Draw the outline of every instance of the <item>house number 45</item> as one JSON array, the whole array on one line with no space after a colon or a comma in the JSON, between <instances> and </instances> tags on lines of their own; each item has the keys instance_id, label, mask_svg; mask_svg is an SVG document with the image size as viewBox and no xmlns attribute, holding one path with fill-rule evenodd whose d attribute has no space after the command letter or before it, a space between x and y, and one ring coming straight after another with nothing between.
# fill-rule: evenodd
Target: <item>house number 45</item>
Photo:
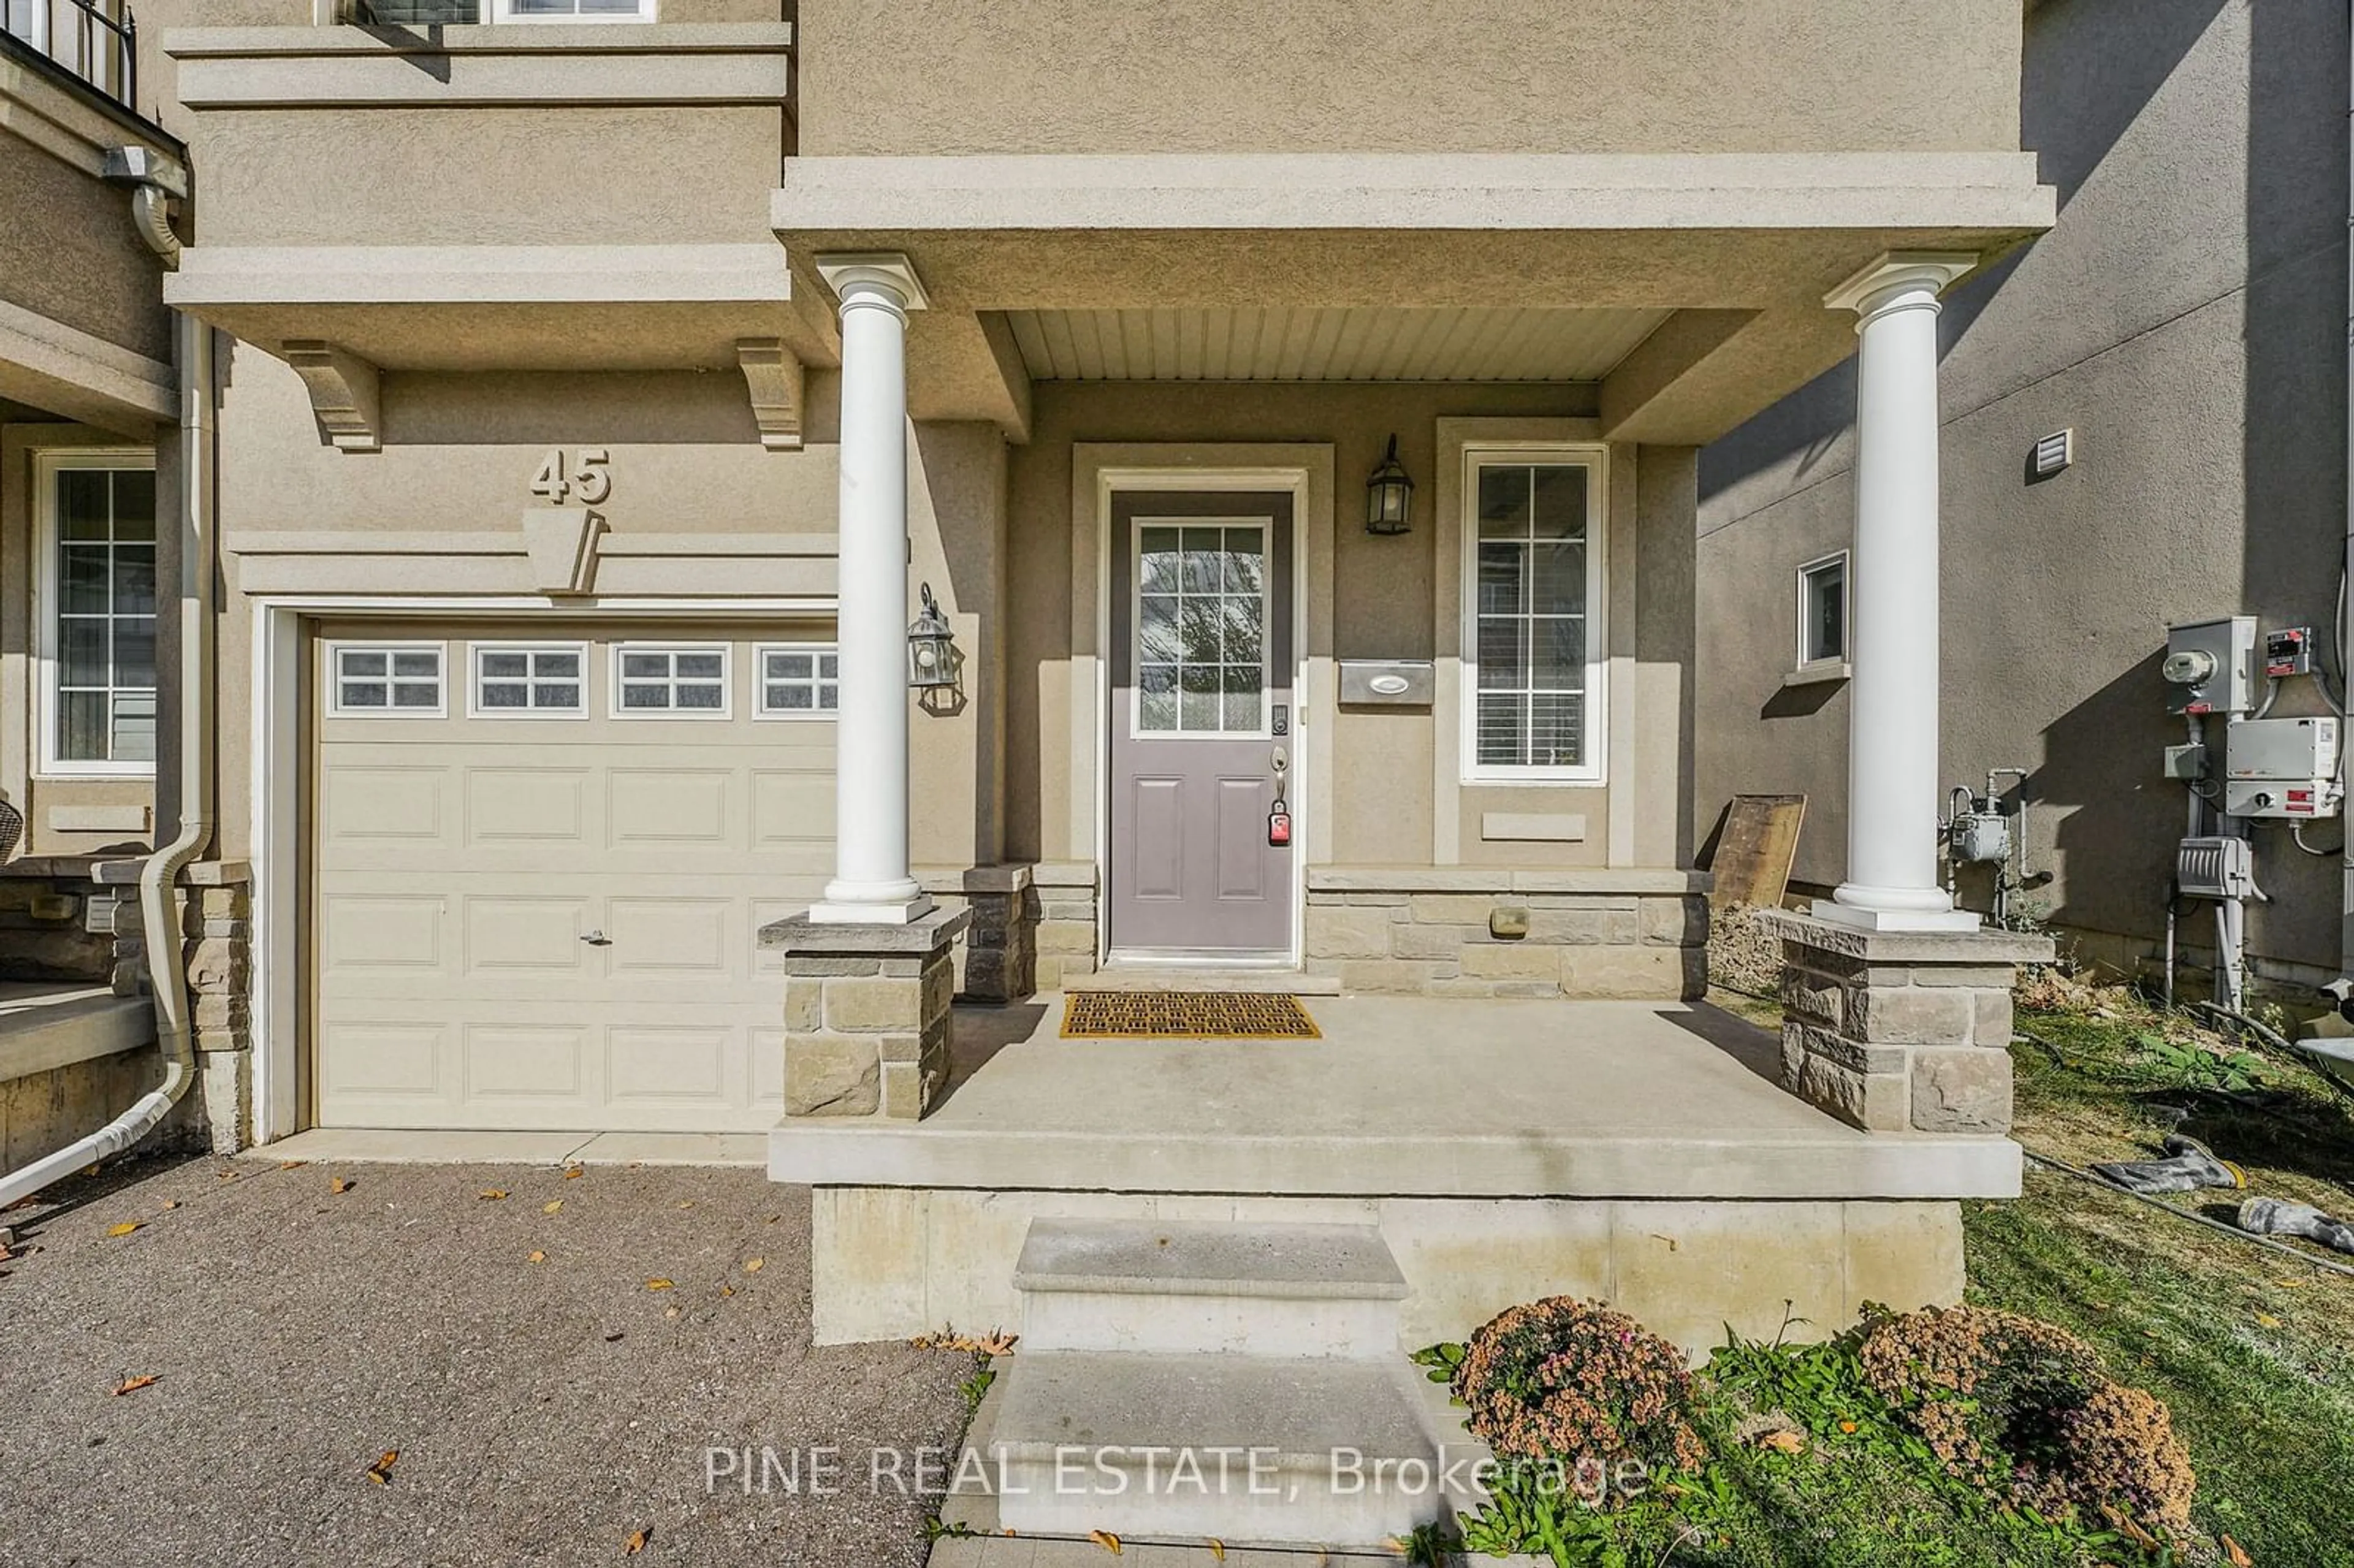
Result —
<instances>
[{"instance_id":1,"label":"house number 45","mask_svg":"<svg viewBox=\"0 0 2354 1568\"><path fill-rule=\"evenodd\" d=\"M559 506L577 495L579 504L595 505L606 500L610 493L610 453L606 449L581 449L572 454L567 467L567 454L560 449L548 450L530 482L530 493Z\"/></svg>"}]
</instances>

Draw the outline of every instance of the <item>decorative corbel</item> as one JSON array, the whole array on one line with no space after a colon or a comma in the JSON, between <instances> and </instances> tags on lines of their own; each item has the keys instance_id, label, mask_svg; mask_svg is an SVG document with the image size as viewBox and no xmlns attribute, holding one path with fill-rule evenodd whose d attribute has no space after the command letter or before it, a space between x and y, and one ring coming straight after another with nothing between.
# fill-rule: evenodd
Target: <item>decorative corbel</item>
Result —
<instances>
[{"instance_id":1,"label":"decorative corbel","mask_svg":"<svg viewBox=\"0 0 2354 1568\"><path fill-rule=\"evenodd\" d=\"M804 367L779 339L738 339L736 345L738 362L746 380L752 411L765 448L771 450L799 450L802 444Z\"/></svg>"},{"instance_id":2,"label":"decorative corbel","mask_svg":"<svg viewBox=\"0 0 2354 1568\"><path fill-rule=\"evenodd\" d=\"M380 449L379 373L376 365L323 340L289 340L282 344L281 355L302 379L319 425L327 440L337 449L347 451L373 451Z\"/></svg>"}]
</instances>

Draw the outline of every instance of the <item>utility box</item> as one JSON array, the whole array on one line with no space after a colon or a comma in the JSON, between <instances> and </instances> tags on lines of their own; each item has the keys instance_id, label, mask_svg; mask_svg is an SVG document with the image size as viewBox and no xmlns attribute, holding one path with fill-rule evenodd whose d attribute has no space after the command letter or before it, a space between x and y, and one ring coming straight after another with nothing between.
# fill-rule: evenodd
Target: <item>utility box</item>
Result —
<instances>
[{"instance_id":1,"label":"utility box","mask_svg":"<svg viewBox=\"0 0 2354 1568\"><path fill-rule=\"evenodd\" d=\"M2243 899L2255 894L2249 842L2232 836L2204 836L2181 839L2178 850L2177 886L2183 895L2220 899Z\"/></svg>"},{"instance_id":2,"label":"utility box","mask_svg":"<svg viewBox=\"0 0 2354 1568\"><path fill-rule=\"evenodd\" d=\"M2264 818L2303 818L2334 815L2338 808L2334 792L2338 763L2339 722L2332 715L2246 720L2230 726L2226 734L2225 811L2233 816Z\"/></svg>"},{"instance_id":3,"label":"utility box","mask_svg":"<svg viewBox=\"0 0 2354 1568\"><path fill-rule=\"evenodd\" d=\"M2243 714L2253 708L2257 670L2256 621L2252 616L2237 616L2208 621L2170 626L2161 672L2168 684L2168 711L2177 715Z\"/></svg>"}]
</instances>

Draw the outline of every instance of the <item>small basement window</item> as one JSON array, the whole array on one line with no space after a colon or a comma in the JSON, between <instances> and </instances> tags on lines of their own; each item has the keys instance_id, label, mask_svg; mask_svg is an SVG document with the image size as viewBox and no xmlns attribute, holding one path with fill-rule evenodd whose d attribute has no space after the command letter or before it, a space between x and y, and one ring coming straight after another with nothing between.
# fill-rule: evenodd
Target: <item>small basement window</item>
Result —
<instances>
[{"instance_id":1,"label":"small basement window","mask_svg":"<svg viewBox=\"0 0 2354 1568\"><path fill-rule=\"evenodd\" d=\"M546 647L478 643L473 646L473 712L476 716L578 716L585 714L585 649L578 645Z\"/></svg>"},{"instance_id":2,"label":"small basement window","mask_svg":"<svg viewBox=\"0 0 2354 1568\"><path fill-rule=\"evenodd\" d=\"M838 710L839 652L833 645L809 644L767 647L760 650L759 714L769 716L829 716Z\"/></svg>"},{"instance_id":3,"label":"small basement window","mask_svg":"<svg viewBox=\"0 0 2354 1568\"><path fill-rule=\"evenodd\" d=\"M1847 659L1849 648L1848 553L1843 551L1807 564L1798 568L1798 630L1797 662L1800 669L1841 662Z\"/></svg>"},{"instance_id":4,"label":"small basement window","mask_svg":"<svg viewBox=\"0 0 2354 1568\"><path fill-rule=\"evenodd\" d=\"M329 712L342 716L443 716L446 711L443 684L443 646L438 643L335 644L330 652L333 683Z\"/></svg>"},{"instance_id":5,"label":"small basement window","mask_svg":"<svg viewBox=\"0 0 2354 1568\"><path fill-rule=\"evenodd\" d=\"M726 645L673 646L624 643L616 645L615 716L664 716L726 717L728 714L728 650Z\"/></svg>"}]
</instances>

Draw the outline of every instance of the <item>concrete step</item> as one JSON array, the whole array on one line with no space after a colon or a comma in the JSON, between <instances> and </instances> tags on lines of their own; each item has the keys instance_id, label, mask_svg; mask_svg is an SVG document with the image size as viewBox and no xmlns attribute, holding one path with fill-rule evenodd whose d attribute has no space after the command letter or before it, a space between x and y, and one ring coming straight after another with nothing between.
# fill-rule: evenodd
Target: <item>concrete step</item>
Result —
<instances>
[{"instance_id":1,"label":"concrete step","mask_svg":"<svg viewBox=\"0 0 2354 1568\"><path fill-rule=\"evenodd\" d=\"M1441 1507L1439 1451L1424 1429L1416 1395L1404 1385L1412 1365L1313 1358L1043 1352L1025 1348L1013 1359L986 1450L1001 1525L1023 1535L1083 1536L1097 1529L1144 1540L1375 1548L1436 1517Z\"/></svg>"},{"instance_id":2,"label":"concrete step","mask_svg":"<svg viewBox=\"0 0 2354 1568\"><path fill-rule=\"evenodd\" d=\"M1067 979L1065 983L1066 992L1228 992L1336 997L1341 991L1337 977L1309 976L1296 969L1126 963L1117 961L1093 974Z\"/></svg>"},{"instance_id":3,"label":"concrete step","mask_svg":"<svg viewBox=\"0 0 2354 1568\"><path fill-rule=\"evenodd\" d=\"M1395 1358L1399 1353L1399 1305L1408 1288L1387 1245L1374 1227L1340 1224L1154 1224L1040 1218L1032 1222L1013 1277L1023 1301L1023 1344L1025 1351L1173 1353L1199 1352L1289 1357Z\"/></svg>"}]
</instances>

